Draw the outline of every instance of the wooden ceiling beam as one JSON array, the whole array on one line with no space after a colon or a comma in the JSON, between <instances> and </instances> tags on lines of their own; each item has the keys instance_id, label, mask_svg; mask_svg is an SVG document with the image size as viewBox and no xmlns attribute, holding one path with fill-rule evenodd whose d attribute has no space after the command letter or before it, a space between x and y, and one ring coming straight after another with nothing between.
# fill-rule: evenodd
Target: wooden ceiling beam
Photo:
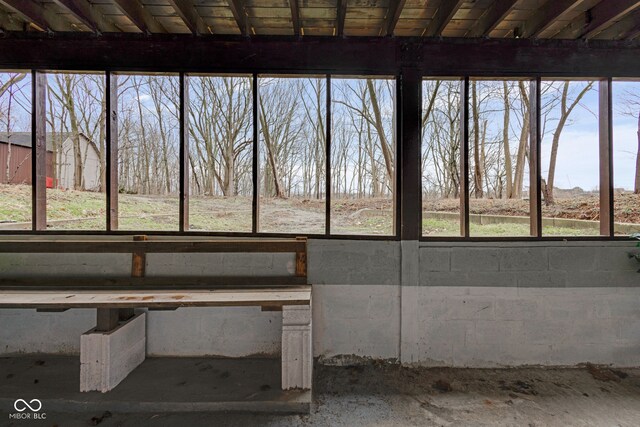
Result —
<instances>
[{"instance_id":1,"label":"wooden ceiling beam","mask_svg":"<svg viewBox=\"0 0 640 427\"><path fill-rule=\"evenodd\" d=\"M134 33L104 34L98 37L90 33L60 33L53 37L43 33L7 32L0 39L0 69L34 69L99 71L110 70L144 72L230 73L260 73L269 74L288 73L358 75L396 75L405 67L415 67L427 76L528 77L640 77L640 41L611 41L595 40L585 43L581 40L513 39L451 39L395 37L313 37L309 39L298 37L266 37L210 36L174 35L170 37L160 34L146 35Z\"/></svg>"},{"instance_id":2,"label":"wooden ceiling beam","mask_svg":"<svg viewBox=\"0 0 640 427\"><path fill-rule=\"evenodd\" d=\"M451 0L453 1L442 0L433 18L428 25L422 35L429 37L436 37L440 36L448 24L452 19L465 1L466 0Z\"/></svg>"},{"instance_id":3,"label":"wooden ceiling beam","mask_svg":"<svg viewBox=\"0 0 640 427\"><path fill-rule=\"evenodd\" d=\"M514 8L518 0L495 0L491 5L469 30L466 35L466 37L486 37L499 25Z\"/></svg>"},{"instance_id":4,"label":"wooden ceiling beam","mask_svg":"<svg viewBox=\"0 0 640 427\"><path fill-rule=\"evenodd\" d=\"M198 12L193 1L191 0L168 0L171 5L178 15L193 34L196 35L209 34L211 32Z\"/></svg>"},{"instance_id":5,"label":"wooden ceiling beam","mask_svg":"<svg viewBox=\"0 0 640 427\"><path fill-rule=\"evenodd\" d=\"M228 0L228 3L240 31L243 36L247 36L250 32L249 25L249 20L242 0Z\"/></svg>"},{"instance_id":6,"label":"wooden ceiling beam","mask_svg":"<svg viewBox=\"0 0 640 427\"><path fill-rule=\"evenodd\" d=\"M572 21L568 26L558 33L555 37L563 39L590 39L609 27L626 15L636 9L640 7L640 1L636 0L606 0L599 3Z\"/></svg>"},{"instance_id":7,"label":"wooden ceiling beam","mask_svg":"<svg viewBox=\"0 0 640 427\"><path fill-rule=\"evenodd\" d=\"M406 2L406 0L390 0L388 9L384 25L383 30L387 36L392 36L394 32L396 26Z\"/></svg>"},{"instance_id":8,"label":"wooden ceiling beam","mask_svg":"<svg viewBox=\"0 0 640 427\"><path fill-rule=\"evenodd\" d=\"M105 32L117 32L118 30L116 26L111 22L105 19L103 15L91 4L85 0L52 0L58 5L73 15L94 32L98 33Z\"/></svg>"},{"instance_id":9,"label":"wooden ceiling beam","mask_svg":"<svg viewBox=\"0 0 640 427\"><path fill-rule=\"evenodd\" d=\"M139 0L112 0L129 20L142 32L147 34L156 33L166 33L165 29L151 14L148 10L143 7Z\"/></svg>"},{"instance_id":10,"label":"wooden ceiling beam","mask_svg":"<svg viewBox=\"0 0 640 427\"><path fill-rule=\"evenodd\" d=\"M291 11L293 31L295 36L299 36L301 33L301 29L299 9L298 0L289 0Z\"/></svg>"},{"instance_id":11,"label":"wooden ceiling beam","mask_svg":"<svg viewBox=\"0 0 640 427\"><path fill-rule=\"evenodd\" d=\"M541 8L527 21L525 23L521 33L521 38L536 38L556 21L561 19L571 12L585 0L553 0L548 2Z\"/></svg>"},{"instance_id":12,"label":"wooden ceiling beam","mask_svg":"<svg viewBox=\"0 0 640 427\"><path fill-rule=\"evenodd\" d=\"M344 30L346 14L347 6L347 0L338 0L337 5L336 33L337 36L342 37L344 34Z\"/></svg>"},{"instance_id":13,"label":"wooden ceiling beam","mask_svg":"<svg viewBox=\"0 0 640 427\"><path fill-rule=\"evenodd\" d=\"M60 31L71 30L71 25L68 23L64 23L56 14L46 10L45 8L35 1L27 0L0 0L0 3L13 12L19 15L24 20L29 23L30 23L42 31Z\"/></svg>"},{"instance_id":14,"label":"wooden ceiling beam","mask_svg":"<svg viewBox=\"0 0 640 427\"><path fill-rule=\"evenodd\" d=\"M597 34L594 38L609 40L632 40L639 36L640 36L640 8L627 16L618 22Z\"/></svg>"}]
</instances>

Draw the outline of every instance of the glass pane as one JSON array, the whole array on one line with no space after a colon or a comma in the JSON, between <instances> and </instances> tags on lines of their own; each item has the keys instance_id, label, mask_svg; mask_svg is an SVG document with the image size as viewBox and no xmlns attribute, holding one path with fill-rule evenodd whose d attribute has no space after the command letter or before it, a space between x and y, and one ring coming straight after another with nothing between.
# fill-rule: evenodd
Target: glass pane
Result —
<instances>
[{"instance_id":1,"label":"glass pane","mask_svg":"<svg viewBox=\"0 0 640 427\"><path fill-rule=\"evenodd\" d=\"M426 236L460 236L460 134L460 94L461 82L457 80L425 80L423 84L422 135L422 233Z\"/></svg>"},{"instance_id":2,"label":"glass pane","mask_svg":"<svg viewBox=\"0 0 640 427\"><path fill-rule=\"evenodd\" d=\"M326 81L325 77L315 78L278 78L264 77L259 79L259 96L258 115L260 127L259 149L260 153L260 211L259 230L265 232L296 233L312 233L323 234L325 230L325 167L326 109Z\"/></svg>"},{"instance_id":3,"label":"glass pane","mask_svg":"<svg viewBox=\"0 0 640 427\"><path fill-rule=\"evenodd\" d=\"M599 159L598 102L597 85L592 81L544 81L542 85L541 119L543 135L541 143L541 154L543 235L599 235Z\"/></svg>"},{"instance_id":4,"label":"glass pane","mask_svg":"<svg viewBox=\"0 0 640 427\"><path fill-rule=\"evenodd\" d=\"M331 176L332 180L331 221L331 234L365 234L392 235L394 230L395 152L395 81L391 79L377 79L367 78L339 79L332 79L332 115Z\"/></svg>"},{"instance_id":5,"label":"glass pane","mask_svg":"<svg viewBox=\"0 0 640 427\"><path fill-rule=\"evenodd\" d=\"M32 176L32 159L31 112L32 108L31 93L31 73L27 71L21 72L0 72L0 199L0 230L32 229L32 194L31 190Z\"/></svg>"},{"instance_id":6,"label":"glass pane","mask_svg":"<svg viewBox=\"0 0 640 427\"><path fill-rule=\"evenodd\" d=\"M47 218L47 229L52 230L66 229L71 230L102 230L106 228L105 159L105 78L103 74L86 74L56 73L46 75L47 83L47 176L46 180Z\"/></svg>"},{"instance_id":7,"label":"glass pane","mask_svg":"<svg viewBox=\"0 0 640 427\"><path fill-rule=\"evenodd\" d=\"M189 85L189 174L190 178L189 217L190 230L196 231L245 232L252 232L252 155L253 151L252 84L251 77L233 77L191 76L188 79Z\"/></svg>"},{"instance_id":8,"label":"glass pane","mask_svg":"<svg viewBox=\"0 0 640 427\"><path fill-rule=\"evenodd\" d=\"M529 186L528 160L529 144L529 134L528 87L524 81L506 81L471 80L470 85L469 114L469 184L470 236L530 236L529 197L527 190Z\"/></svg>"},{"instance_id":9,"label":"glass pane","mask_svg":"<svg viewBox=\"0 0 640 427\"><path fill-rule=\"evenodd\" d=\"M153 75L118 75L118 115L119 171L119 230L160 230L178 231L179 225L179 76Z\"/></svg>"},{"instance_id":10,"label":"glass pane","mask_svg":"<svg viewBox=\"0 0 640 427\"><path fill-rule=\"evenodd\" d=\"M640 82L622 82L614 81L613 86L613 152L614 174L614 229L616 235L627 235L640 232Z\"/></svg>"}]
</instances>

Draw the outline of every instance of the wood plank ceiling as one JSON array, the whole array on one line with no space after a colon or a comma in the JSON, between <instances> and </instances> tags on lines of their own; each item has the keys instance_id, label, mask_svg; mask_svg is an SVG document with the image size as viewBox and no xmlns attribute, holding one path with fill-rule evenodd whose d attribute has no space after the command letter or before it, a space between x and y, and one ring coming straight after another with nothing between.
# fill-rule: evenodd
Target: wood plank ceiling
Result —
<instances>
[{"instance_id":1,"label":"wood plank ceiling","mask_svg":"<svg viewBox=\"0 0 640 427\"><path fill-rule=\"evenodd\" d=\"M339 36L424 36L428 37L582 39L630 40L640 38L640 1L632 0L348 0L0 0L0 31L73 32L93 32L97 34L115 32L135 33L206 34L240 35Z\"/></svg>"}]
</instances>

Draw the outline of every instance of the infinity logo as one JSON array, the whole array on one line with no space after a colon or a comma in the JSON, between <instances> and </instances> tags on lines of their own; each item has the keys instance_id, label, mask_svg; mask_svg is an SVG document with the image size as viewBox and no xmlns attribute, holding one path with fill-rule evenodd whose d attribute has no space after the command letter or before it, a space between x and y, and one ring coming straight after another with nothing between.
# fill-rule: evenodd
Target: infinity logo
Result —
<instances>
[{"instance_id":1,"label":"infinity logo","mask_svg":"<svg viewBox=\"0 0 640 427\"><path fill-rule=\"evenodd\" d=\"M16 411L21 412L25 411L28 407L32 412L37 412L41 410L42 406L42 405L41 401L37 399L33 399L28 403L23 399L17 399L14 403L14 407ZM21 403L23 405L18 405Z\"/></svg>"}]
</instances>

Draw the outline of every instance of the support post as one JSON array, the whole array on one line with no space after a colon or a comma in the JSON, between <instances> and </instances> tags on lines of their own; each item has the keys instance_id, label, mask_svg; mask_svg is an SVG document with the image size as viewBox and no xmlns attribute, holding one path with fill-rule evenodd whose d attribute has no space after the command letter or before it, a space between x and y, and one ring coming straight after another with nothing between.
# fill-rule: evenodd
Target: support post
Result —
<instances>
[{"instance_id":1,"label":"support post","mask_svg":"<svg viewBox=\"0 0 640 427\"><path fill-rule=\"evenodd\" d=\"M612 151L613 147L612 124L612 78L599 80L599 151L600 213L600 235L605 236L614 236L614 220L613 209L614 205L613 192L613 160Z\"/></svg>"},{"instance_id":2,"label":"support post","mask_svg":"<svg viewBox=\"0 0 640 427\"><path fill-rule=\"evenodd\" d=\"M32 169L32 221L33 230L46 230L46 101L47 81L46 74L33 70L32 75Z\"/></svg>"},{"instance_id":3,"label":"support post","mask_svg":"<svg viewBox=\"0 0 640 427\"><path fill-rule=\"evenodd\" d=\"M107 203L107 231L114 231L118 229L118 192L119 188L118 177L118 118L117 114L118 98L118 76L107 71L106 76L106 146L107 150L106 155L106 181Z\"/></svg>"},{"instance_id":4,"label":"support post","mask_svg":"<svg viewBox=\"0 0 640 427\"><path fill-rule=\"evenodd\" d=\"M530 125L529 134L530 153L529 157L530 185L529 197L530 209L530 235L533 237L542 237L542 231L541 182L541 130L540 122L541 118L541 79L537 78L530 81L529 100L529 121Z\"/></svg>"},{"instance_id":5,"label":"support post","mask_svg":"<svg viewBox=\"0 0 640 427\"><path fill-rule=\"evenodd\" d=\"M309 390L312 386L313 357L312 346L312 319L311 300L308 305L292 306L286 305L282 307L282 313L283 317L282 326L282 390L296 389Z\"/></svg>"},{"instance_id":6,"label":"support post","mask_svg":"<svg viewBox=\"0 0 640 427\"><path fill-rule=\"evenodd\" d=\"M107 331L92 329L81 336L80 367L80 392L96 391L105 392L112 390L131 372L144 361L146 354L146 338L145 331L146 313L140 313L125 322L116 323L115 327ZM105 309L105 316L111 321L117 320L117 309Z\"/></svg>"}]
</instances>

